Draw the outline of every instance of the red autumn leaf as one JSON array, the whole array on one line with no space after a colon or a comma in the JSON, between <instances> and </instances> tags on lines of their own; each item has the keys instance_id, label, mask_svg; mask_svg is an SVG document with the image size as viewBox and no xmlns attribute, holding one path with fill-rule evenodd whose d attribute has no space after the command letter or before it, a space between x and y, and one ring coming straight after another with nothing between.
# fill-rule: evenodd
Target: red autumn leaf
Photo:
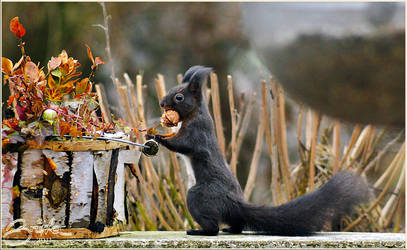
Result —
<instances>
[{"instance_id":1,"label":"red autumn leaf","mask_svg":"<svg viewBox=\"0 0 407 250\"><path fill-rule=\"evenodd\" d=\"M13 101L14 101L15 97L16 96L12 95L9 97L8 104L7 102L8 106L10 106Z\"/></svg>"},{"instance_id":2,"label":"red autumn leaf","mask_svg":"<svg viewBox=\"0 0 407 250\"><path fill-rule=\"evenodd\" d=\"M10 29L14 34L17 38L21 38L25 35L26 31L23 26L19 21L19 17L15 17L11 20L10 25Z\"/></svg>"},{"instance_id":3,"label":"red autumn leaf","mask_svg":"<svg viewBox=\"0 0 407 250\"><path fill-rule=\"evenodd\" d=\"M104 60L103 62L102 59L100 57L96 57L95 60L95 65L97 66L101 64L104 64Z\"/></svg>"},{"instance_id":4,"label":"red autumn leaf","mask_svg":"<svg viewBox=\"0 0 407 250\"><path fill-rule=\"evenodd\" d=\"M3 57L2 56L2 60L1 64L2 62L1 68L2 72L6 74L6 75L10 75L13 71L13 65L12 61L7 58Z\"/></svg>"},{"instance_id":5,"label":"red autumn leaf","mask_svg":"<svg viewBox=\"0 0 407 250\"><path fill-rule=\"evenodd\" d=\"M24 121L28 119L27 118L26 114L23 109L22 107L17 104L15 107L17 113L20 119L20 120Z\"/></svg>"}]
</instances>

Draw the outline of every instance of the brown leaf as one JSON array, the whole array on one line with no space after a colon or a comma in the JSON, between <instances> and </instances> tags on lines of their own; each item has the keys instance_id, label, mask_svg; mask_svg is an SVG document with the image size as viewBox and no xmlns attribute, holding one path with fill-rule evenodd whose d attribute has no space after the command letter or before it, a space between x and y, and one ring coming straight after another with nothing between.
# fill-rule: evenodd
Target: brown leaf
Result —
<instances>
[{"instance_id":1,"label":"brown leaf","mask_svg":"<svg viewBox=\"0 0 407 250\"><path fill-rule=\"evenodd\" d=\"M10 22L10 29L14 34L17 38L21 38L25 35L26 31L23 26L19 21L19 17L14 17Z\"/></svg>"},{"instance_id":2,"label":"brown leaf","mask_svg":"<svg viewBox=\"0 0 407 250\"><path fill-rule=\"evenodd\" d=\"M49 72L55 69L60 66L62 62L62 58L60 57L52 57L50 61L48 63L48 70Z\"/></svg>"},{"instance_id":3,"label":"brown leaf","mask_svg":"<svg viewBox=\"0 0 407 250\"><path fill-rule=\"evenodd\" d=\"M24 73L26 77L27 77L29 82L34 82L34 83L38 81L40 77L39 70L36 64L30 61L31 62L27 62L24 67Z\"/></svg>"},{"instance_id":4,"label":"brown leaf","mask_svg":"<svg viewBox=\"0 0 407 250\"><path fill-rule=\"evenodd\" d=\"M7 75L11 75L11 74L13 71L13 65L12 61L7 58L3 57L2 58L2 63L1 68L2 72L6 74Z\"/></svg>"},{"instance_id":5,"label":"brown leaf","mask_svg":"<svg viewBox=\"0 0 407 250\"><path fill-rule=\"evenodd\" d=\"M96 57L95 60L95 65L97 66L101 64L104 64L104 60L103 62L102 59L100 57Z\"/></svg>"}]
</instances>

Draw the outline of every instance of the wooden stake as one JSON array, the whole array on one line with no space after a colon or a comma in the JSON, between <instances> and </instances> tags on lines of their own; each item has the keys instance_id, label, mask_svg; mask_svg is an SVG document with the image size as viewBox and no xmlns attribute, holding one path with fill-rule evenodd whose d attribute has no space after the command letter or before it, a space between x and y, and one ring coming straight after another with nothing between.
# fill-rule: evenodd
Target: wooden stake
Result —
<instances>
[{"instance_id":1,"label":"wooden stake","mask_svg":"<svg viewBox=\"0 0 407 250\"><path fill-rule=\"evenodd\" d=\"M109 107L109 105L107 101L107 97L106 94L104 87L102 84L96 84L95 87L99 101L99 105L101 109L102 115L103 118L105 122L110 123L112 123L112 120L110 111L108 107Z\"/></svg>"},{"instance_id":2,"label":"wooden stake","mask_svg":"<svg viewBox=\"0 0 407 250\"><path fill-rule=\"evenodd\" d=\"M219 88L217 75L211 71L210 76L211 83L212 101L213 109L215 124L218 142L219 142L220 149L223 155L225 156L225 139L223 131L222 118L220 104Z\"/></svg>"},{"instance_id":3,"label":"wooden stake","mask_svg":"<svg viewBox=\"0 0 407 250\"><path fill-rule=\"evenodd\" d=\"M334 157L333 170L333 174L337 173L339 170L340 164L339 166L340 156L340 148L341 150L340 143L340 124L338 120L334 121L333 141L333 151Z\"/></svg>"},{"instance_id":4,"label":"wooden stake","mask_svg":"<svg viewBox=\"0 0 407 250\"><path fill-rule=\"evenodd\" d=\"M237 158L236 151L236 138L237 134L236 113L234 100L233 89L232 77L229 75L227 76L228 84L228 88L229 104L231 119L231 140L230 144L231 148L231 158ZM235 174L236 176L236 160L234 160L234 165L230 165L230 166L232 170Z\"/></svg>"},{"instance_id":5,"label":"wooden stake","mask_svg":"<svg viewBox=\"0 0 407 250\"><path fill-rule=\"evenodd\" d=\"M264 140L264 133L265 121L266 117L263 116L263 111L259 112L259 125L257 131L256 141L254 153L253 154L251 163L249 169L249 173L244 191L244 195L246 199L249 199L254 187L257 171L258 164L260 157L262 147ZM264 108L263 106L262 109Z\"/></svg>"}]
</instances>

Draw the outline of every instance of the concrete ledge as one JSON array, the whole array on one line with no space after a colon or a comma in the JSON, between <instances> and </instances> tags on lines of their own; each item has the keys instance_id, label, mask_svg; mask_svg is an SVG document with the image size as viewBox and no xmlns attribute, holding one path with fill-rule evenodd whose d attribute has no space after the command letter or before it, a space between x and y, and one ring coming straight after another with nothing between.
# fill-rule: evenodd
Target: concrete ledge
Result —
<instances>
[{"instance_id":1,"label":"concrete ledge","mask_svg":"<svg viewBox=\"0 0 407 250\"><path fill-rule=\"evenodd\" d=\"M213 237L201 236L189 236L183 231L178 231L174 232L164 231L159 232L155 231L146 232L136 231L130 232L121 232L120 236L102 239L54 240L32 240L28 241L18 240L2 240L2 247L54 248L160 248L311 248L315 247L320 248L405 248L405 235L400 233L347 233L339 232L319 233L315 235L307 237L292 237L270 236L256 235L248 233L240 235L233 235L222 233L218 236Z\"/></svg>"}]
</instances>

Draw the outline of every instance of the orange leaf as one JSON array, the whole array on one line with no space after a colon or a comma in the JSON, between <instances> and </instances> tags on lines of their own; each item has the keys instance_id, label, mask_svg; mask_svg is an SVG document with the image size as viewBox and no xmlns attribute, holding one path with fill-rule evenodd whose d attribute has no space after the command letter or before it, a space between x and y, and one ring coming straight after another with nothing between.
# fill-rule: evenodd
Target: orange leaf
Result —
<instances>
[{"instance_id":1,"label":"orange leaf","mask_svg":"<svg viewBox=\"0 0 407 250\"><path fill-rule=\"evenodd\" d=\"M69 133L70 131L70 125L69 123L64 121L60 121L59 126L59 135L62 136L63 136Z\"/></svg>"},{"instance_id":2,"label":"orange leaf","mask_svg":"<svg viewBox=\"0 0 407 250\"><path fill-rule=\"evenodd\" d=\"M48 78L48 84L49 88L53 89L56 88L57 84L56 86L55 81L53 78L51 74L50 74Z\"/></svg>"},{"instance_id":3,"label":"orange leaf","mask_svg":"<svg viewBox=\"0 0 407 250\"><path fill-rule=\"evenodd\" d=\"M19 17L15 17L11 20L10 25L10 29L14 34L17 38L21 38L25 35L26 31L23 26L19 21Z\"/></svg>"},{"instance_id":4,"label":"orange leaf","mask_svg":"<svg viewBox=\"0 0 407 250\"><path fill-rule=\"evenodd\" d=\"M14 101L15 97L16 96L12 95L9 97L8 104L7 102L8 106L10 106L13 101Z\"/></svg>"},{"instance_id":5,"label":"orange leaf","mask_svg":"<svg viewBox=\"0 0 407 250\"><path fill-rule=\"evenodd\" d=\"M60 89L55 89L47 88L46 90L45 88L45 93L44 93L47 100L52 102L56 102L61 101L63 96L59 90Z\"/></svg>"},{"instance_id":6,"label":"orange leaf","mask_svg":"<svg viewBox=\"0 0 407 250\"><path fill-rule=\"evenodd\" d=\"M76 85L75 89L76 95L80 95L89 91L89 79L87 78L82 79L80 82L79 81Z\"/></svg>"},{"instance_id":7,"label":"orange leaf","mask_svg":"<svg viewBox=\"0 0 407 250\"><path fill-rule=\"evenodd\" d=\"M3 57L2 58L2 63L1 68L2 72L8 75L10 75L13 71L13 65L12 61L7 58Z\"/></svg>"},{"instance_id":8,"label":"orange leaf","mask_svg":"<svg viewBox=\"0 0 407 250\"><path fill-rule=\"evenodd\" d=\"M61 65L62 61L63 60L59 57L52 57L50 61L48 63L48 70L49 72L55 69L59 66Z\"/></svg>"},{"instance_id":9,"label":"orange leaf","mask_svg":"<svg viewBox=\"0 0 407 250\"><path fill-rule=\"evenodd\" d=\"M92 64L95 64L95 60L94 59L91 51L89 46L86 44L85 45L87 49L87 54L89 58L92 62Z\"/></svg>"},{"instance_id":10,"label":"orange leaf","mask_svg":"<svg viewBox=\"0 0 407 250\"><path fill-rule=\"evenodd\" d=\"M77 137L81 135L81 133L82 132L78 131L77 127L72 127L74 126L70 127L69 131L69 135L73 137Z\"/></svg>"},{"instance_id":11,"label":"orange leaf","mask_svg":"<svg viewBox=\"0 0 407 250\"><path fill-rule=\"evenodd\" d=\"M51 158L45 157L46 158L49 165L54 172L58 167L56 164Z\"/></svg>"}]
</instances>

